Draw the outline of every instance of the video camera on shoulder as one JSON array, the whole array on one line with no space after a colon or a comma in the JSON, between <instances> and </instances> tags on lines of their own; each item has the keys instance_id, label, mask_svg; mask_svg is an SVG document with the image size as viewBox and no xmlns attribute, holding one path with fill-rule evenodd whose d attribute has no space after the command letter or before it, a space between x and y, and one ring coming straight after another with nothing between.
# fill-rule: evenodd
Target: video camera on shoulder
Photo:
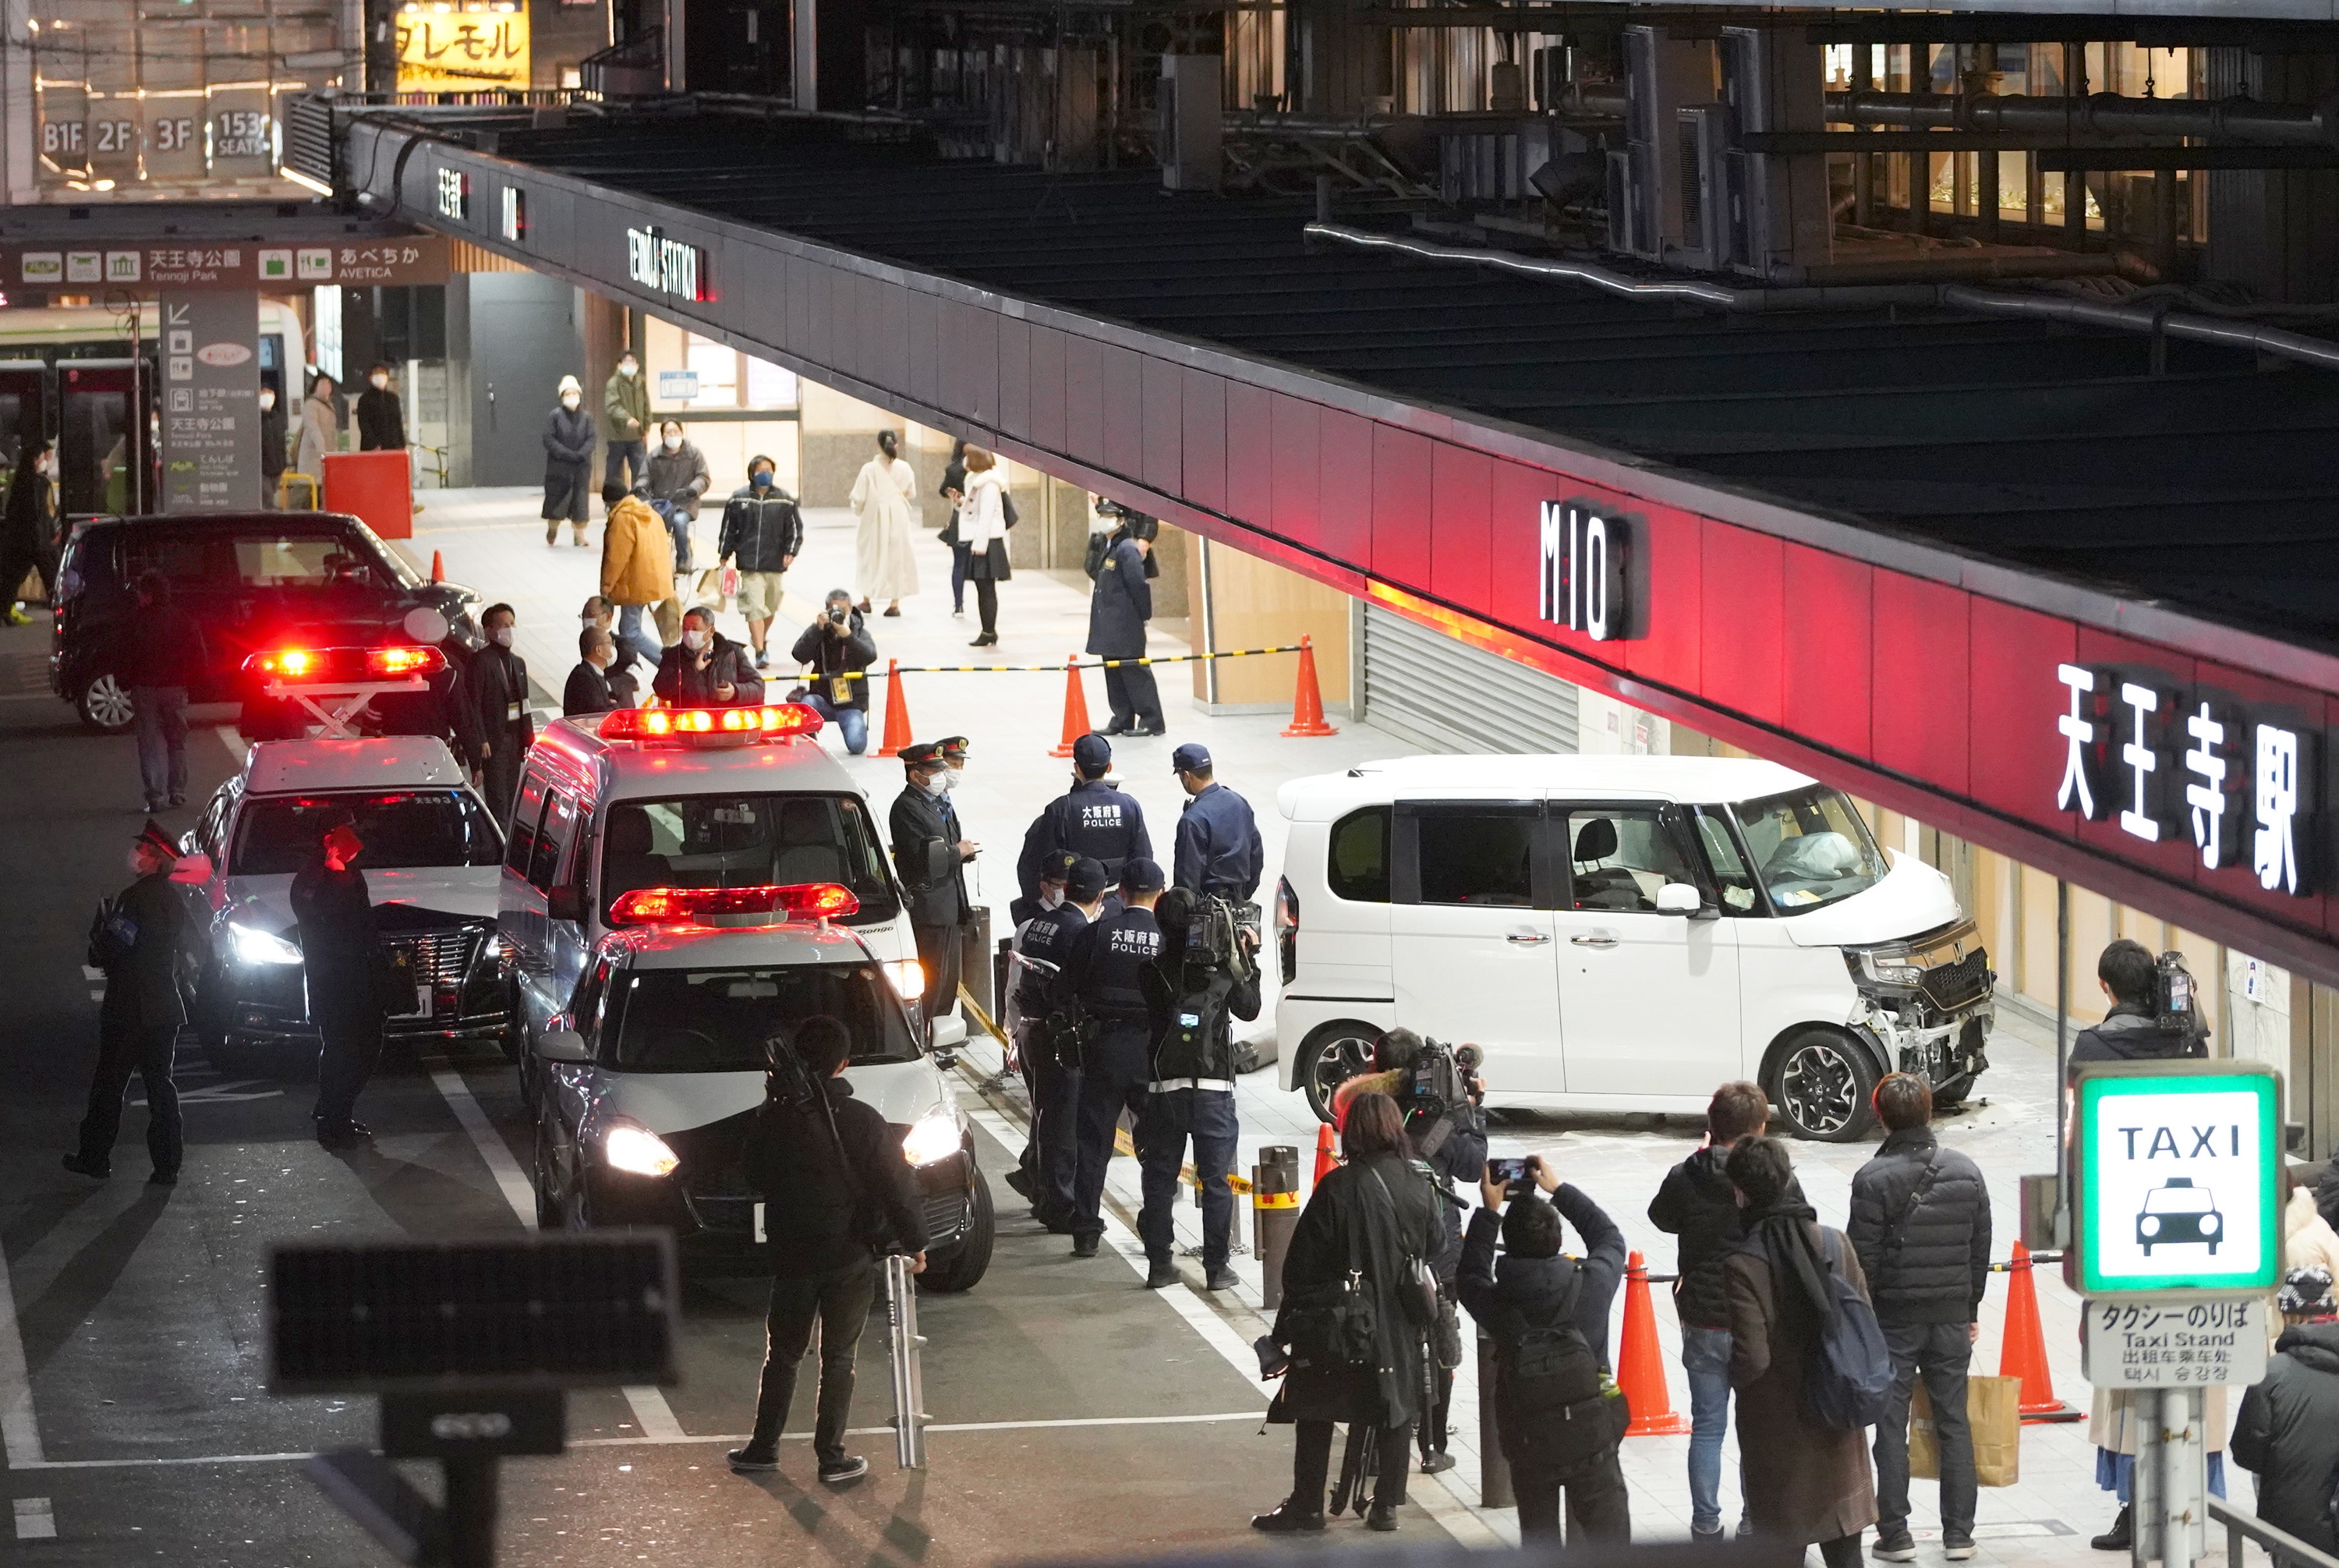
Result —
<instances>
[{"instance_id":1,"label":"video camera on shoulder","mask_svg":"<svg viewBox=\"0 0 2339 1568\"><path fill-rule=\"evenodd\" d=\"M2156 1022L2160 1029L2182 1033L2189 1038L2201 1032L2197 1004L2197 983L2186 967L2184 954L2173 950L2162 952L2155 963Z\"/></svg>"},{"instance_id":2,"label":"video camera on shoulder","mask_svg":"<svg viewBox=\"0 0 2339 1568\"><path fill-rule=\"evenodd\" d=\"M1193 916L1186 929L1185 956L1189 962L1220 969L1239 976L1248 972L1259 942L1261 912L1257 903L1238 903L1218 894L1202 894L1193 901Z\"/></svg>"},{"instance_id":3,"label":"video camera on shoulder","mask_svg":"<svg viewBox=\"0 0 2339 1568\"><path fill-rule=\"evenodd\" d=\"M1471 1044L1455 1045L1425 1037L1413 1060L1401 1106L1409 1119L1416 1115L1442 1115L1454 1109L1472 1104L1476 1071L1484 1058L1480 1048Z\"/></svg>"}]
</instances>

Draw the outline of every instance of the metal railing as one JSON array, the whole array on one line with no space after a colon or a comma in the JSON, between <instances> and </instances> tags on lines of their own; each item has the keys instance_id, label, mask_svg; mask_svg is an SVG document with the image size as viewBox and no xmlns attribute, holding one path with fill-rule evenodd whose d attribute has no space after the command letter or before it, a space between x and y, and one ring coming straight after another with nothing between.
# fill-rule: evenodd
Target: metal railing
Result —
<instances>
[{"instance_id":1,"label":"metal railing","mask_svg":"<svg viewBox=\"0 0 2339 1568\"><path fill-rule=\"evenodd\" d=\"M2210 1521L2226 1528L2227 1542L2227 1568L2243 1568L2245 1540L2255 1541L2289 1568L2339 1568L2339 1559L2212 1495L2206 1500Z\"/></svg>"}]
</instances>

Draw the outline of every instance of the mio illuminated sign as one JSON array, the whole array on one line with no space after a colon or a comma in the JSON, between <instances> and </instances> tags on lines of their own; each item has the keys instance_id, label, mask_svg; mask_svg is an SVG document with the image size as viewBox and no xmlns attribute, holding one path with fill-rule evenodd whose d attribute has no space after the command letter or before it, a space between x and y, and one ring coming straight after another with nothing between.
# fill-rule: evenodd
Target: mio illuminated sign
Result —
<instances>
[{"instance_id":1,"label":"mio illuminated sign","mask_svg":"<svg viewBox=\"0 0 2339 1568\"><path fill-rule=\"evenodd\" d=\"M1643 609L1634 586L1639 579L1641 518L1601 510L1582 500L1544 502L1540 520L1539 606L1542 621L1584 633L1596 642L1644 636Z\"/></svg>"},{"instance_id":2,"label":"mio illuminated sign","mask_svg":"<svg viewBox=\"0 0 2339 1568\"><path fill-rule=\"evenodd\" d=\"M437 171L436 207L439 215L456 221L468 222L470 212L471 183L469 173L457 169L442 167Z\"/></svg>"},{"instance_id":3,"label":"mio illuminated sign","mask_svg":"<svg viewBox=\"0 0 2339 1568\"><path fill-rule=\"evenodd\" d=\"M627 232L629 278L636 283L654 291L693 301L706 299L704 288L703 253L699 248L667 237L655 226L645 229L629 228Z\"/></svg>"}]
</instances>

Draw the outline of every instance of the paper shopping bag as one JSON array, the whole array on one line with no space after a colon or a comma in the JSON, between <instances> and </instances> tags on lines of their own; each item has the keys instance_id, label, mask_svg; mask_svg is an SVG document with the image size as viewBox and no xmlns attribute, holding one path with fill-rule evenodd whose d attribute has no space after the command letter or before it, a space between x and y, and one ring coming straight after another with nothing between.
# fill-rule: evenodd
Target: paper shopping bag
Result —
<instances>
[{"instance_id":1,"label":"paper shopping bag","mask_svg":"<svg viewBox=\"0 0 2339 1568\"><path fill-rule=\"evenodd\" d=\"M2020 1427L2019 1408L2021 1381L2018 1377L1971 1376L1968 1378L1968 1413L1979 1484L1985 1486L2008 1486L2018 1483ZM1938 1432L1927 1388L1920 1379L1913 1391L1909 1437L1910 1474L1914 1477L1939 1477Z\"/></svg>"}]
</instances>

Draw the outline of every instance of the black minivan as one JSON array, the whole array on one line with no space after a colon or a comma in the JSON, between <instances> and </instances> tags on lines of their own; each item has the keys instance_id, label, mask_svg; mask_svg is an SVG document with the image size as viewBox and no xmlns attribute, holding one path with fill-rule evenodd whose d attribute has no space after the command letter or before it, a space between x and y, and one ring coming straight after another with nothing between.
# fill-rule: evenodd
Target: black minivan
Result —
<instances>
[{"instance_id":1,"label":"black minivan","mask_svg":"<svg viewBox=\"0 0 2339 1568\"><path fill-rule=\"evenodd\" d=\"M435 608L469 646L478 647L479 594L458 585L429 582L357 517L323 512L261 511L102 518L77 525L64 547L54 600L50 671L53 688L91 727L118 732L133 723L130 694L117 675L117 643L135 606L130 586L147 569L158 570L171 582L176 602L193 615L205 635L211 666L188 692L194 702L231 700L238 695L237 676L248 655L286 646L372 646L408 636L403 622L416 608Z\"/></svg>"}]
</instances>

